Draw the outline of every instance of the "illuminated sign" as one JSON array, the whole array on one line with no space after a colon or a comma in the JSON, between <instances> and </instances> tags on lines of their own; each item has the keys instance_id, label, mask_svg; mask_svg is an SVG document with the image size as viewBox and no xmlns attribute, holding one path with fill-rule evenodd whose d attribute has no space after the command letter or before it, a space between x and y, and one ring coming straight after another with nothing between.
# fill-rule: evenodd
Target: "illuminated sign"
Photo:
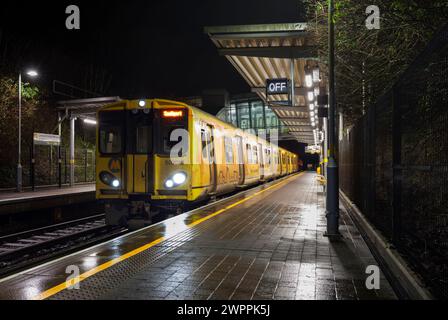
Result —
<instances>
[{"instance_id":1,"label":"illuminated sign","mask_svg":"<svg viewBox=\"0 0 448 320\"><path fill-rule=\"evenodd\" d=\"M309 154L320 154L321 152L320 146L314 145L309 145L311 146L306 146L305 148L305 152Z\"/></svg>"},{"instance_id":2,"label":"illuminated sign","mask_svg":"<svg viewBox=\"0 0 448 320\"><path fill-rule=\"evenodd\" d=\"M163 113L163 117L166 118L178 118L183 116L183 111L181 110L164 110Z\"/></svg>"},{"instance_id":3,"label":"illuminated sign","mask_svg":"<svg viewBox=\"0 0 448 320\"><path fill-rule=\"evenodd\" d=\"M285 78L282 78L278 79L267 79L266 82L266 92L268 95L289 94L290 88L289 84L289 80Z\"/></svg>"}]
</instances>

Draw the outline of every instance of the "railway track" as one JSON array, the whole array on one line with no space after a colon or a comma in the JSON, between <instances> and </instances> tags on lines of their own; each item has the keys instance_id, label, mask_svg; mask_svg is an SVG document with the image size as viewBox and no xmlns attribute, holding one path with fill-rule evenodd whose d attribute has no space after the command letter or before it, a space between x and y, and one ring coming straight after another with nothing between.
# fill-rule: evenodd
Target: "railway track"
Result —
<instances>
[{"instance_id":1,"label":"railway track","mask_svg":"<svg viewBox=\"0 0 448 320\"><path fill-rule=\"evenodd\" d=\"M0 237L0 276L4 275L50 258L84 247L106 240L126 232L124 228L113 228L105 224L104 214L89 217L36 229L26 231Z\"/></svg>"}]
</instances>

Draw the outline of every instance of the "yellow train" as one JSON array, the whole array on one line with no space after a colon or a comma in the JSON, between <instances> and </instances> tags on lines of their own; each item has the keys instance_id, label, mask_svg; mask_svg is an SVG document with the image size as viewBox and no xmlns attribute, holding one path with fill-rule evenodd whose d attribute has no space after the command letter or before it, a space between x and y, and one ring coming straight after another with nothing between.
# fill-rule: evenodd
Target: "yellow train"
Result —
<instances>
[{"instance_id":1,"label":"yellow train","mask_svg":"<svg viewBox=\"0 0 448 320\"><path fill-rule=\"evenodd\" d=\"M105 202L107 225L127 225L129 220L151 221L151 215L161 209L178 213L199 202L255 184L299 171L299 160L297 155L268 142L261 138L237 128L201 110L179 102L157 99L146 100L126 100L105 106L98 111L96 182L96 196Z\"/></svg>"}]
</instances>

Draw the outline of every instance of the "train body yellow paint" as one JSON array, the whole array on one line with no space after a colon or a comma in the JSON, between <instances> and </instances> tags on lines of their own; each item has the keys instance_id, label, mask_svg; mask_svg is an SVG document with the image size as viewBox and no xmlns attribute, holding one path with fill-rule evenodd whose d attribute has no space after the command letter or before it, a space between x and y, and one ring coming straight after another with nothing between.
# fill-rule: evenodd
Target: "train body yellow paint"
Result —
<instances>
[{"instance_id":1,"label":"train body yellow paint","mask_svg":"<svg viewBox=\"0 0 448 320\"><path fill-rule=\"evenodd\" d=\"M180 212L199 202L252 185L293 173L299 171L299 161L298 156L261 138L230 125L199 109L179 102L159 99L149 100L125 100L103 107L98 111L96 187L96 198L105 201L107 225L126 225L130 219L150 220L153 213L162 210Z\"/></svg>"}]
</instances>

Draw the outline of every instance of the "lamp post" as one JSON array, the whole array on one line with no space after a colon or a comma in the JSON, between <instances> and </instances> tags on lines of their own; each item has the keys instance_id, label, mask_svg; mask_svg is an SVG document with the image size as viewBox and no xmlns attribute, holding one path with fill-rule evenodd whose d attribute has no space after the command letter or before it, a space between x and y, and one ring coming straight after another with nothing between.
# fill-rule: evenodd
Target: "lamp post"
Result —
<instances>
[{"instance_id":1,"label":"lamp post","mask_svg":"<svg viewBox=\"0 0 448 320\"><path fill-rule=\"evenodd\" d=\"M19 76L18 101L18 153L17 168L17 172L16 183L17 191L20 192L22 191L22 175L21 154L21 111L22 89L22 74L23 73L19 72ZM39 74L34 70L29 70L26 74L31 77L35 77Z\"/></svg>"},{"instance_id":2,"label":"lamp post","mask_svg":"<svg viewBox=\"0 0 448 320\"><path fill-rule=\"evenodd\" d=\"M334 58L334 5L333 0L329 0L328 24L329 32L328 42L329 54L328 58L329 78L329 94L328 135L328 147L327 182L326 212L327 224L326 236L339 236L339 193L338 166L335 157L335 145L336 141L335 120L335 93Z\"/></svg>"}]
</instances>

